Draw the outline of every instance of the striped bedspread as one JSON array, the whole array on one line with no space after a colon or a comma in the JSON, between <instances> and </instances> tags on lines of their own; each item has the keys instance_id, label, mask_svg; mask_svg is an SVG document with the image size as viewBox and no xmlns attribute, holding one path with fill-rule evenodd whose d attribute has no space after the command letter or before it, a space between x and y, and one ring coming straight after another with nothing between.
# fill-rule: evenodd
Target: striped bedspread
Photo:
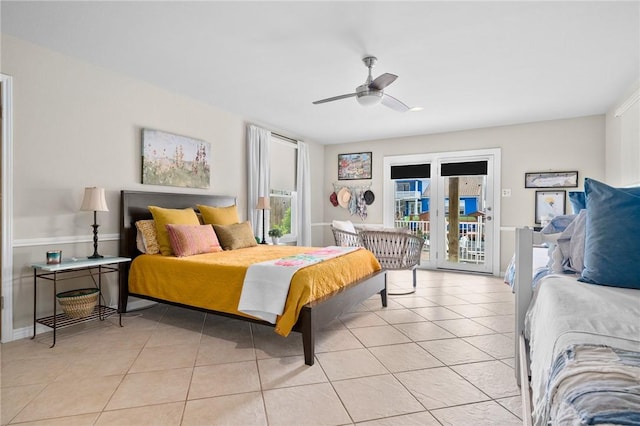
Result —
<instances>
[{"instance_id":1,"label":"striped bedspread","mask_svg":"<svg viewBox=\"0 0 640 426\"><path fill-rule=\"evenodd\" d=\"M551 418L554 425L596 425L600 424L631 425L640 425L640 352L629 351L600 345L584 345L571 345L556 357L553 363L545 395L546 410L543 424L547 424Z\"/></svg>"}]
</instances>

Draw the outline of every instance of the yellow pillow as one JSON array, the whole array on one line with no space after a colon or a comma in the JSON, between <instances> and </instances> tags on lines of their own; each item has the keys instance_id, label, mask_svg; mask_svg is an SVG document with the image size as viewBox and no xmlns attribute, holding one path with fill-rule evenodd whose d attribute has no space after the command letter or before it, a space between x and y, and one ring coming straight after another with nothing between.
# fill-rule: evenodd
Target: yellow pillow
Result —
<instances>
[{"instance_id":1,"label":"yellow pillow","mask_svg":"<svg viewBox=\"0 0 640 426\"><path fill-rule=\"evenodd\" d=\"M224 250L231 250L248 247L256 246L257 244L256 240L249 222L247 222L225 225L213 225L216 234L221 245Z\"/></svg>"},{"instance_id":2,"label":"yellow pillow","mask_svg":"<svg viewBox=\"0 0 640 426\"><path fill-rule=\"evenodd\" d=\"M202 216L205 224L225 225L236 224L240 222L239 216L237 210L237 206L233 205L225 207L215 207L203 205L196 205Z\"/></svg>"},{"instance_id":3,"label":"yellow pillow","mask_svg":"<svg viewBox=\"0 0 640 426\"><path fill-rule=\"evenodd\" d=\"M166 224L195 225L199 225L200 223L196 214L192 208L180 209L170 209L153 206L148 206L154 220L156 228L157 238L161 254L166 256L173 255L168 232L166 228Z\"/></svg>"},{"instance_id":4,"label":"yellow pillow","mask_svg":"<svg viewBox=\"0 0 640 426\"><path fill-rule=\"evenodd\" d=\"M135 225L138 231L137 234L137 245L140 252L148 254L157 254L160 252L157 238L157 234L155 224L153 220L140 220L135 222Z\"/></svg>"}]
</instances>

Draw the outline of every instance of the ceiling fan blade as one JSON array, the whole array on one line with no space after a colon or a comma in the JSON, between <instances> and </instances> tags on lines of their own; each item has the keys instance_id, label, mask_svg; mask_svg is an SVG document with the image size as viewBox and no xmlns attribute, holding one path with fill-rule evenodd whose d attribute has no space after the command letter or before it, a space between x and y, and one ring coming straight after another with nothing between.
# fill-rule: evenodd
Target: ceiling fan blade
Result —
<instances>
[{"instance_id":1,"label":"ceiling fan blade","mask_svg":"<svg viewBox=\"0 0 640 426\"><path fill-rule=\"evenodd\" d=\"M383 89L395 81L399 77L396 75L388 73L384 73L372 81L368 86L370 89L381 90Z\"/></svg>"},{"instance_id":2,"label":"ceiling fan blade","mask_svg":"<svg viewBox=\"0 0 640 426\"><path fill-rule=\"evenodd\" d=\"M389 94L384 94L381 103L386 106L397 111L402 112L406 112L410 110L410 107L409 107L405 104L392 96L388 95Z\"/></svg>"},{"instance_id":3,"label":"ceiling fan blade","mask_svg":"<svg viewBox=\"0 0 640 426\"><path fill-rule=\"evenodd\" d=\"M338 100L356 96L356 93L351 93L349 94L341 95L316 101L312 102L314 104L319 104Z\"/></svg>"}]
</instances>

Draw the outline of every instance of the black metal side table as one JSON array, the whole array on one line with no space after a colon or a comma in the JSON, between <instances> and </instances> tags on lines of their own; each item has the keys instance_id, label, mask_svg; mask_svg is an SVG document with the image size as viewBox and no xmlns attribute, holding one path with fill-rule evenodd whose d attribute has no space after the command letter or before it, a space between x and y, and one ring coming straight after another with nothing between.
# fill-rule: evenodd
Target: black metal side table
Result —
<instances>
[{"instance_id":1,"label":"black metal side table","mask_svg":"<svg viewBox=\"0 0 640 426\"><path fill-rule=\"evenodd\" d=\"M98 319L103 320L114 314L120 314L119 325L122 326L122 320L121 313L116 309L106 306L101 290L102 284L102 275L115 272L120 273L119 264L130 262L131 258L108 256L99 259L82 258L71 260L66 260L58 264L36 263L31 265L34 271L34 287L33 340L36 335L36 328L37 322L53 329L53 341L51 348L56 345L56 329ZM83 318L71 318L63 313L58 314L56 298L58 281L80 278L84 276L90 276L99 291L99 297L98 302L92 313ZM47 280L53 283L53 315L45 317L37 318L37 279Z\"/></svg>"}]
</instances>

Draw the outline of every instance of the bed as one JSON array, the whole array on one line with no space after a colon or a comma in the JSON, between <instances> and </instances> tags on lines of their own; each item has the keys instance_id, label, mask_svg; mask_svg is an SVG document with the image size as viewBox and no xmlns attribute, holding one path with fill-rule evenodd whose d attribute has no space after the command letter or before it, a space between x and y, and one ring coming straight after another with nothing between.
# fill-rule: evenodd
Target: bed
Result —
<instances>
[{"instance_id":1,"label":"bed","mask_svg":"<svg viewBox=\"0 0 640 426\"><path fill-rule=\"evenodd\" d=\"M216 253L196 255L185 258L143 254L137 249L135 222L153 218L147 206L159 206L172 209L192 208L197 205L223 207L235 204L235 197L200 194L185 194L133 191L121 191L120 255L131 258L132 262L120 274L118 310L126 314L129 296L165 303L186 308L272 326L284 336L291 330L302 334L305 364L314 365L315 332L352 307L376 294L380 294L382 306L387 306L386 273L379 268L372 267L371 271L363 272L361 268L357 278L341 278L347 282L335 282L333 290L315 290L312 284L304 283L306 275L300 273L315 268L322 268L330 263L342 263L343 268L349 262L357 262L367 255L374 257L363 249L299 270L295 277L300 284L292 284L282 316L287 323L281 324L281 317L275 325L215 302L218 298L237 299L241 291L236 282L223 283L213 277L210 282L200 283L195 279L191 280L191 274L184 272L185 264L192 263L197 264L199 259L219 255L238 276L241 262L236 259L244 255L240 252L250 252L258 262L268 258L276 258L300 252L301 248L285 246L260 246ZM168 288L153 273L145 274L143 267L149 267L154 261L168 264L162 268L177 270L176 286L183 286L177 291ZM216 287L222 288L224 283L224 294L216 295ZM305 286L312 289L295 290L294 285ZM345 268L344 277L349 277L349 271ZM187 285L191 286L188 291L182 291ZM157 278L158 288L153 285ZM297 295L294 301L291 294ZM192 268L205 267L200 265Z\"/></svg>"},{"instance_id":2,"label":"bed","mask_svg":"<svg viewBox=\"0 0 640 426\"><path fill-rule=\"evenodd\" d=\"M561 273L557 270L541 278L534 289L532 283L535 273L533 248L542 244L557 245L563 236L545 234L526 228L516 229L516 258L515 291L516 295L515 338L516 377L522 391L524 424L544 425L549 424L609 424L640 425L640 253L636 236L629 232L629 223L640 219L640 190L621 190L587 179L584 186L588 201L580 215L587 216L584 225L585 244L582 248L583 264L581 268L565 268Z\"/></svg>"}]
</instances>

